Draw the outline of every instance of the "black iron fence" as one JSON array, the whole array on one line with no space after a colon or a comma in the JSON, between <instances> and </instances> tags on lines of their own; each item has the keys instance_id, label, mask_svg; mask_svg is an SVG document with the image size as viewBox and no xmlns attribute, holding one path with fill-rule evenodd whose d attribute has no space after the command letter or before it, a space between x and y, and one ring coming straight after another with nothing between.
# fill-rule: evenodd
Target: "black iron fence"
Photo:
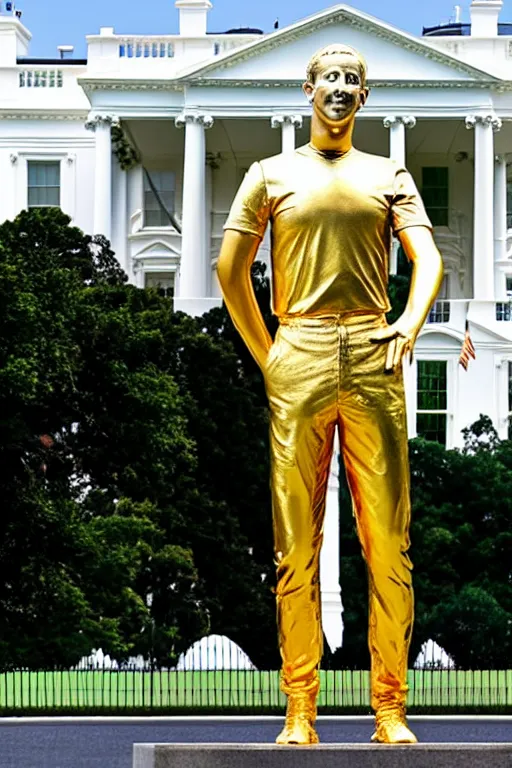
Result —
<instances>
[{"instance_id":1,"label":"black iron fence","mask_svg":"<svg viewBox=\"0 0 512 768\"><path fill-rule=\"evenodd\" d=\"M71 712L118 712L127 714L145 711L178 713L195 710L227 712L254 711L261 713L282 710L285 700L279 689L279 671L239 670L193 671L89 668L91 669L42 671L19 670L0 673L0 711L4 713ZM466 671L450 669L422 669L409 671L409 707L415 711L445 711L455 713L462 711L512 712L512 670L484 670ZM370 674L364 670L321 671L320 710L327 712L370 712Z\"/></svg>"}]
</instances>

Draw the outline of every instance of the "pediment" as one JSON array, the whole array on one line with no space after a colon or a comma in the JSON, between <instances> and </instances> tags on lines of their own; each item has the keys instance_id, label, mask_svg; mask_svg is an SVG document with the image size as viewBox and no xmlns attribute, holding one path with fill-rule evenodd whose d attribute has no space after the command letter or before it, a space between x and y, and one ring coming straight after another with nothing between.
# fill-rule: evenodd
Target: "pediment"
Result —
<instances>
[{"instance_id":1,"label":"pediment","mask_svg":"<svg viewBox=\"0 0 512 768\"><path fill-rule=\"evenodd\" d=\"M304 80L306 64L314 52L326 45L338 42L353 46L365 56L368 62L370 82L415 82L454 82L497 81L495 77L435 48L430 44L349 6L343 4L324 11L222 56L209 64L193 68L180 74L177 79L195 83L222 82L300 82Z\"/></svg>"},{"instance_id":2,"label":"pediment","mask_svg":"<svg viewBox=\"0 0 512 768\"><path fill-rule=\"evenodd\" d=\"M443 352L450 352L460 354L463 339L463 335L457 331L447 328L442 331L433 328L427 325L420 334L420 344L422 352L431 351L443 350Z\"/></svg>"},{"instance_id":3,"label":"pediment","mask_svg":"<svg viewBox=\"0 0 512 768\"><path fill-rule=\"evenodd\" d=\"M167 243L161 240L157 240L140 249L137 254L137 258L159 258L178 257L180 253L174 249Z\"/></svg>"}]
</instances>

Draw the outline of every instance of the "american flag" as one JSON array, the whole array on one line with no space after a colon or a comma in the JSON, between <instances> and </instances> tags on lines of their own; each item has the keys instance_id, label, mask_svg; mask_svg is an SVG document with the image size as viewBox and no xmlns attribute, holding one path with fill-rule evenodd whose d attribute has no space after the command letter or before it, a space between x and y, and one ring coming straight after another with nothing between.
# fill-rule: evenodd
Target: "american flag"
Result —
<instances>
[{"instance_id":1,"label":"american flag","mask_svg":"<svg viewBox=\"0 0 512 768\"><path fill-rule=\"evenodd\" d=\"M464 341L463 343L459 360L460 365L467 371L469 366L470 358L476 359L476 355L474 346L471 339L469 329L469 323L470 322L466 321L466 327Z\"/></svg>"}]
</instances>

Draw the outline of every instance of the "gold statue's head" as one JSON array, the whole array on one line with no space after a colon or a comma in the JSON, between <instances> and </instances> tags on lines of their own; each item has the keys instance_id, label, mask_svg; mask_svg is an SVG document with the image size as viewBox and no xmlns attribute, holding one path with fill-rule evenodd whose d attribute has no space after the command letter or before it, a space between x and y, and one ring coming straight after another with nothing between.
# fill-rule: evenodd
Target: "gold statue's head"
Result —
<instances>
[{"instance_id":1,"label":"gold statue's head","mask_svg":"<svg viewBox=\"0 0 512 768\"><path fill-rule=\"evenodd\" d=\"M363 56L352 47L342 44L335 44L325 47L315 53L307 66L307 79L303 87L305 93L320 118L332 123L345 122L353 118L358 110L365 104L369 92L367 86L367 65Z\"/></svg>"}]
</instances>

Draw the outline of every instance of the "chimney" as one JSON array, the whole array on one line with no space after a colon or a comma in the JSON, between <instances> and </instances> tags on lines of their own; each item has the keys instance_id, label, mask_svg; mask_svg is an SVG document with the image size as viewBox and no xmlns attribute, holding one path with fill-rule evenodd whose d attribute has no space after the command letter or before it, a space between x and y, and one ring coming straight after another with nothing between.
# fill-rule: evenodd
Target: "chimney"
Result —
<instances>
[{"instance_id":1,"label":"chimney","mask_svg":"<svg viewBox=\"0 0 512 768\"><path fill-rule=\"evenodd\" d=\"M74 46L70 45L59 45L58 47L59 55L60 59L64 60L65 59L71 59L73 56Z\"/></svg>"},{"instance_id":2,"label":"chimney","mask_svg":"<svg viewBox=\"0 0 512 768\"><path fill-rule=\"evenodd\" d=\"M470 7L471 31L471 36L487 38L498 36L498 20L503 4L503 0L473 0Z\"/></svg>"},{"instance_id":3,"label":"chimney","mask_svg":"<svg viewBox=\"0 0 512 768\"><path fill-rule=\"evenodd\" d=\"M200 37L206 35L207 27L207 16L208 12L212 7L210 0L176 0L175 6L179 9L180 23L180 35L186 37Z\"/></svg>"},{"instance_id":4,"label":"chimney","mask_svg":"<svg viewBox=\"0 0 512 768\"><path fill-rule=\"evenodd\" d=\"M2 14L0 17L0 67L12 67L16 66L17 58L27 56L29 51L29 43L31 39L31 34L17 17L13 15L6 15Z\"/></svg>"}]
</instances>

